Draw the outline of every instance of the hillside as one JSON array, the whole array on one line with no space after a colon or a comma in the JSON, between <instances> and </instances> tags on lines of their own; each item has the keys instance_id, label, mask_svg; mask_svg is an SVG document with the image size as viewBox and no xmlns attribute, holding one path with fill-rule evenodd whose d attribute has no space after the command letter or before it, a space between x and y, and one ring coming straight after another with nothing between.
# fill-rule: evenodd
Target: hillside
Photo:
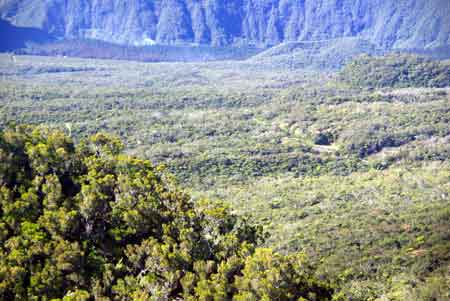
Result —
<instances>
[{"instance_id":1,"label":"hillside","mask_svg":"<svg viewBox=\"0 0 450 301\"><path fill-rule=\"evenodd\" d=\"M339 39L311 42L287 42L273 47L250 58L251 63L290 70L294 68L309 69L338 69L354 58L362 54L375 55L380 55L384 53L382 49L367 41L356 38L343 38Z\"/></svg>"},{"instance_id":2,"label":"hillside","mask_svg":"<svg viewBox=\"0 0 450 301\"><path fill-rule=\"evenodd\" d=\"M213 0L169 0L147 1L143 0L123 1L114 0L110 1L2 0L0 4L0 17L11 22L15 26L41 29L56 38L73 39L94 39L121 44L140 45L167 44L203 44L215 46L231 46L250 45L264 47L291 41L313 41L346 37L356 37L366 40L384 49L397 48L421 49L431 47L450 45L450 2L446 0L406 0L402 1L388 0L331 0L233 0L229 1Z\"/></svg>"},{"instance_id":3,"label":"hillside","mask_svg":"<svg viewBox=\"0 0 450 301\"><path fill-rule=\"evenodd\" d=\"M0 36L2 40L0 47L0 52L4 52L13 51L19 49L25 48L31 43L40 44L44 44L48 43L52 41L52 37L48 34L40 29L32 28L16 27L12 25L8 22L0 19Z\"/></svg>"}]
</instances>

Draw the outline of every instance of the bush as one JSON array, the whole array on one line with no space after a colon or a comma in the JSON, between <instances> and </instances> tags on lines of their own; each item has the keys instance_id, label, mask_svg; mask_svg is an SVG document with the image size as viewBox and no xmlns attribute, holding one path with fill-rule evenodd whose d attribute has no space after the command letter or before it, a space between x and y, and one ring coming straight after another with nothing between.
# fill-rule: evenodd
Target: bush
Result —
<instances>
[{"instance_id":1,"label":"bush","mask_svg":"<svg viewBox=\"0 0 450 301\"><path fill-rule=\"evenodd\" d=\"M438 88L450 86L450 64L412 55L398 54L393 54L382 57L373 57L366 55L361 56L351 62L341 71L340 76L342 80L354 86L378 88L383 87L436 87Z\"/></svg>"},{"instance_id":2,"label":"bush","mask_svg":"<svg viewBox=\"0 0 450 301\"><path fill-rule=\"evenodd\" d=\"M250 225L247 221L232 214L227 206L206 201L192 202L189 196L180 191L169 182L163 172L146 161L126 156L120 153L124 145L117 139L103 134L98 134L75 145L72 140L60 132L38 127L20 126L0 133L0 259L0 300L93 300L235 300L242 300L242 296L250 294L256 298L263 297L267 300L295 300L309 296L311 300L329 300L332 291L325 285L310 277L310 269L295 256L285 257L255 247L264 239L260 227ZM273 277L279 277L276 290L270 283ZM255 287L251 284L255 276L261 283ZM253 270L253 264L258 264L258 270Z\"/></svg>"}]
</instances>

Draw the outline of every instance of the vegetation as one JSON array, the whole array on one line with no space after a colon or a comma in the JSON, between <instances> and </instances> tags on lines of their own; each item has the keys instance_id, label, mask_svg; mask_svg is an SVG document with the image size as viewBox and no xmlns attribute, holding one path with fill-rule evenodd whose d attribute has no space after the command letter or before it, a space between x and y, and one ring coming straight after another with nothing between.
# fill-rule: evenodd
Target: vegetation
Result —
<instances>
[{"instance_id":1,"label":"vegetation","mask_svg":"<svg viewBox=\"0 0 450 301\"><path fill-rule=\"evenodd\" d=\"M207 201L192 202L187 196L168 183L158 168L153 168L150 162L119 154L123 146L119 140L100 134L83 141L77 146L63 133L42 128L18 127L12 130L7 130L0 135L1 184L0 213L0 297L4 300L48 300L58 298L65 300L171 300L179 298L186 300L300 300L330 300L332 290L311 277L302 257L277 255L269 249L255 249L255 245L263 238L261 230L232 214L227 207L214 205Z\"/></svg>"},{"instance_id":2,"label":"vegetation","mask_svg":"<svg viewBox=\"0 0 450 301\"><path fill-rule=\"evenodd\" d=\"M411 297L422 294L422 290L434 291L441 285L439 300L447 300L449 285L448 281L450 260L449 227L449 187L450 165L435 162L411 167L400 165L381 171L375 169L365 172L357 172L348 176L290 177L265 177L250 183L218 187L208 192L208 196L217 198L227 196L240 214L252 214L254 221L265 226L272 235L266 243L281 252L294 253L300 251L305 252L317 268L317 277L328 279L341 289L339 295L343 300L374 300L382 294L389 300L434 300L423 297ZM438 280L433 285L431 279Z\"/></svg>"},{"instance_id":3,"label":"vegetation","mask_svg":"<svg viewBox=\"0 0 450 301\"><path fill-rule=\"evenodd\" d=\"M64 40L62 41L54 41L43 43L29 43L24 47L15 50L15 53L33 55L60 56L87 58L129 60L148 62L161 62L184 61L193 62L210 61L232 59L234 60L245 59L259 52L259 49L251 47L223 47L201 46L173 46L163 45L141 46L127 46L95 40Z\"/></svg>"},{"instance_id":4,"label":"vegetation","mask_svg":"<svg viewBox=\"0 0 450 301\"><path fill-rule=\"evenodd\" d=\"M270 66L282 67L288 69L304 69L335 70L340 68L354 58L363 54L374 55L381 55L387 52L387 50L376 46L367 40L357 37L346 37L348 38L326 39L327 40L319 39L318 41L286 42L259 53L250 59L255 63Z\"/></svg>"},{"instance_id":5,"label":"vegetation","mask_svg":"<svg viewBox=\"0 0 450 301\"><path fill-rule=\"evenodd\" d=\"M238 278L255 272L261 257L273 257L272 263L264 263L265 268L286 267L299 251L304 253L301 266L308 278L326 280L335 290L333 298L340 300L440 300L449 300L450 228L448 211L450 199L450 146L450 88L423 87L416 81L404 82L406 87L391 85L378 88L377 81L354 85L343 79L341 74L263 65L251 62L169 63L160 64L18 56L15 64L1 56L0 127L5 128L12 123L43 125L52 128L61 128L76 141L77 145L90 145L88 137L100 132L114 133L124 141L126 154L151 161L155 167L164 164L175 179L193 198L192 208L202 208L205 199L228 199L233 206L225 211L251 230L263 225L268 235L260 247L274 249L250 252L239 257L244 263L250 258L254 262L242 265ZM248 292L250 283L243 278L241 282L228 282L236 292ZM268 278L252 275L262 285ZM222 203L213 201L210 208L223 207ZM154 171L167 183L165 174ZM82 288L92 294L89 284Z\"/></svg>"},{"instance_id":6,"label":"vegetation","mask_svg":"<svg viewBox=\"0 0 450 301\"><path fill-rule=\"evenodd\" d=\"M378 88L383 87L446 87L450 86L450 64L437 61L413 55L393 55L381 57L373 57L365 55L356 59L345 67L342 72L343 79L356 86L366 86Z\"/></svg>"}]
</instances>

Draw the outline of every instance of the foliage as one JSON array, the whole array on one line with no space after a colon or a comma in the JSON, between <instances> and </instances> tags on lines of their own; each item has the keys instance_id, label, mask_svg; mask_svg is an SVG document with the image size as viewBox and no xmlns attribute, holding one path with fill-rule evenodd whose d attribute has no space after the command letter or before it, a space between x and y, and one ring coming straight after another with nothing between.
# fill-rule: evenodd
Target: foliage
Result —
<instances>
[{"instance_id":1,"label":"foliage","mask_svg":"<svg viewBox=\"0 0 450 301\"><path fill-rule=\"evenodd\" d=\"M203 198L231 200L233 215L251 215L250 224L264 225L269 235L263 246L291 256L299 251L305 252L319 279L329 279L337 288L336 298L347 300L413 300L428 301L432 298L447 298L449 271L449 223L450 89L418 87L404 88L384 88L356 87L342 82L338 74L267 67L247 62L222 62L202 64L147 64L131 62L17 56L15 65L0 55L1 84L0 89L0 128L15 123L43 124L53 128L63 128L77 143L100 131L119 135L127 154L150 160L155 165L164 164L199 205ZM219 290L219 286L203 281L197 291ZM251 272L259 287L270 276ZM112 233L118 237L134 230L131 226ZM71 289L74 295L92 291L88 288ZM183 285L193 290L191 284L192 275L183 280ZM282 265L285 261L272 255L272 262ZM240 288L246 293L250 284L241 281ZM39 160L39 152L34 151L33 160ZM7 228L0 226L0 237L5 232ZM266 286L265 290L269 296L273 289ZM27 227L28 236L33 228Z\"/></svg>"},{"instance_id":2,"label":"foliage","mask_svg":"<svg viewBox=\"0 0 450 301\"><path fill-rule=\"evenodd\" d=\"M364 172L356 172L346 176L327 175L295 178L289 177L264 177L251 183L217 186L207 194L215 198L227 196L240 214L252 213L254 222L265 226L272 235L265 244L287 253L306 252L316 265L316 272L319 277L326 277L337 284L341 300L373 300L384 295L418 296L416 297L392 297L387 300L434 300L426 297L436 290L435 295L445 299L445 293L450 287L447 281L450 276L448 269L450 262L449 224L450 186L450 166L448 162L441 163L437 161L422 164L412 163L392 166L382 171L374 169Z\"/></svg>"},{"instance_id":3,"label":"foliage","mask_svg":"<svg viewBox=\"0 0 450 301\"><path fill-rule=\"evenodd\" d=\"M258 48L248 47L223 47L178 45L178 46L159 45L147 46L138 46L122 45L96 40L91 40L80 39L76 40L69 40L53 41L45 43L28 43L28 46L14 51L18 54L55 56L65 56L85 58L129 60L148 62L191 62L206 61L229 60L240 60L248 58L260 51Z\"/></svg>"},{"instance_id":4,"label":"foliage","mask_svg":"<svg viewBox=\"0 0 450 301\"><path fill-rule=\"evenodd\" d=\"M101 134L94 135L75 146L72 140L61 132L42 127L17 126L0 133L0 230L0 299L5 300L93 300L217 300L295 300L306 298L313 300L328 300L331 296L330 288L311 277L310 267L296 256L283 257L269 250L256 248L256 244L262 241L263 235L260 227L250 225L246 220L231 213L228 207L204 200L196 203L169 182L159 168L154 168L150 162L121 154L124 145L116 138ZM250 299L242 299L244 296L255 296ZM261 279L255 287L254 279Z\"/></svg>"},{"instance_id":5,"label":"foliage","mask_svg":"<svg viewBox=\"0 0 450 301\"><path fill-rule=\"evenodd\" d=\"M380 57L373 57L366 55L357 58L347 65L341 72L341 77L346 81L355 86L366 86L379 88L382 87L436 87L438 88L450 86L450 64L413 55L393 54L392 55Z\"/></svg>"}]
</instances>

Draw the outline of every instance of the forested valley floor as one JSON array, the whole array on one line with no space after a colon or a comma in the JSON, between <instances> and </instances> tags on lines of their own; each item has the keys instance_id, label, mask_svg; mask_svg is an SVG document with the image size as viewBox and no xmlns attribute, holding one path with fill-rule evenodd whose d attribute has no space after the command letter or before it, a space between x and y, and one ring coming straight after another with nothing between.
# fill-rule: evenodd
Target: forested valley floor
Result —
<instances>
[{"instance_id":1,"label":"forested valley floor","mask_svg":"<svg viewBox=\"0 0 450 301\"><path fill-rule=\"evenodd\" d=\"M217 257L186 259L184 251L200 252L213 238L200 235L201 247L179 245L190 236L161 228L147 244L156 250L167 248L167 256L181 256L177 268L187 267L190 276L158 272L175 283L161 292L191 300L260 300L265 295L251 295L255 288L249 279L260 279L259 286L271 300L326 300L331 289L336 300L450 300L450 64L407 55L393 55L381 58L360 57L339 71L321 71L260 65L248 61L195 63L146 63L54 57L18 56L14 62L8 55L0 55L0 127L4 132L2 158L16 146L27 159L9 162L14 166L29 159L33 171L23 171L22 178L0 178L2 187L23 179L24 194L37 184L27 177L42 174L42 185L51 186L53 173L31 159L43 157L39 144L47 145L52 158L47 165L60 164L65 155L57 152L59 147L82 168L73 175L74 191L83 186L99 181L109 189L138 190L143 196L147 191L134 182L151 165L184 190L166 198L181 206L176 216L169 215L170 206L162 202L159 218L175 229L214 229L230 240L215 241ZM93 253L89 260L90 267L107 266L113 270L91 270L90 279L98 278L98 289L105 296L115 294L102 285L113 287L119 300L133 290L135 298L148 298L139 291L139 266L123 263L135 278L126 279L117 262L110 258L102 263L106 255L94 254L94 246L115 253L96 238L78 246L65 244L57 236L74 242L73 229L52 229L44 209L41 218L25 215L6 220L6 187L1 194L3 221L0 225L0 256L10 264L24 262L43 270L38 279L24 281L39 283L28 294L38 294L47 285L45 264L35 265L20 253L6 259L6 245L13 249L28 248L27 241L53 239L61 244L42 244L42 249L57 247L71 249L73 254L88 250ZM143 256L142 237L150 235L152 225L134 224L136 228L121 228L120 222L138 221L123 206L129 206L125 198L108 216L109 244L118 243L117 254L125 252L125 239L131 239L136 245L126 251L131 256ZM309 294L295 295L288 284L278 299L262 284L273 276L250 274L257 265L270 269L277 265L290 269L292 277L281 282L311 288ZM113 135L123 142L125 155L145 161L128 161L114 152L105 157L94 151L109 141L98 133ZM64 208L86 213L85 222L91 217L74 194ZM10 271L0 269L0 295L10 289ZM91 172L86 160L111 168L102 177ZM217 299L197 292L226 290L229 294ZM147 174L148 181L161 186L161 193L168 193L156 174ZM147 291L163 282L159 279L146 279ZM15 231L25 238L6 244L6 239ZM223 275L239 275L241 282L225 281ZM241 219L245 221L237 231L229 224ZM81 287L95 286L91 280L78 280ZM306 262L308 273L302 274L298 261ZM181 214L183 205L199 216ZM131 168L121 179L120 165ZM230 206L204 204L204 198L218 205L223 201ZM258 245L264 249L246 248L245 243ZM113 274L114 286L103 278ZM230 253L237 259L223 264ZM110 173L117 182L105 183ZM23 124L36 126L16 131ZM61 279L62 283L57 289L69 291ZM52 130L66 137L53 137ZM257 225L261 225L267 235L260 233ZM229 274L218 267L235 271ZM83 290L78 295L87 298ZM119 162L116 168L111 160Z\"/></svg>"}]
</instances>

